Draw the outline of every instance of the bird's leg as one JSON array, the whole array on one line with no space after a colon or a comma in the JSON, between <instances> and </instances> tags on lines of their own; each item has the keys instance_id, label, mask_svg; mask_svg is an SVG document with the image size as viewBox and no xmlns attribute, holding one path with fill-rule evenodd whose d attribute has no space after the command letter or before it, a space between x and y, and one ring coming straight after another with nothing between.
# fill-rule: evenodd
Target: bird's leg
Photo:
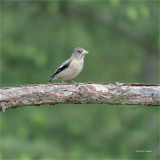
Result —
<instances>
[{"instance_id":1,"label":"bird's leg","mask_svg":"<svg viewBox=\"0 0 160 160\"><path fill-rule=\"evenodd\" d=\"M68 83L64 82L63 78L62 81L63 82L61 83L66 84Z\"/></svg>"},{"instance_id":2,"label":"bird's leg","mask_svg":"<svg viewBox=\"0 0 160 160\"><path fill-rule=\"evenodd\" d=\"M70 80L72 82L76 85L78 85L78 83L74 82L76 81Z\"/></svg>"}]
</instances>

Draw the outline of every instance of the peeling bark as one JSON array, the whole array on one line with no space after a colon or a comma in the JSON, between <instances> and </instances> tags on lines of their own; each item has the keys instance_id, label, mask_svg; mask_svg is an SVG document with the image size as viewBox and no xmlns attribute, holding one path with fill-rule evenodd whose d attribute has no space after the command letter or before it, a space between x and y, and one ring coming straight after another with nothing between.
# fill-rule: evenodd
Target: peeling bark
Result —
<instances>
[{"instance_id":1,"label":"peeling bark","mask_svg":"<svg viewBox=\"0 0 160 160\"><path fill-rule=\"evenodd\" d=\"M26 106L34 106L45 104L57 104L62 103L64 104L69 103L82 104L86 103L95 104L112 104L116 105L120 104L125 105L147 105L160 106L160 85L140 84L126 84L117 82L112 84L103 83L99 84L91 83L80 83L76 85L74 84L46 84L28 85L24 85L13 87L6 87L0 88L0 110L5 111L6 109L19 107Z\"/></svg>"}]
</instances>

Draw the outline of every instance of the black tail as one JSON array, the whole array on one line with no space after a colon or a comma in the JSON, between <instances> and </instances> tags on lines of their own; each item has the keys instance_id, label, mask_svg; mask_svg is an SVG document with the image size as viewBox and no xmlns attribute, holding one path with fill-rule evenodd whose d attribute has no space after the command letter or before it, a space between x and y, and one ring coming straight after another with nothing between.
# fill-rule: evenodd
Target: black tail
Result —
<instances>
[{"instance_id":1,"label":"black tail","mask_svg":"<svg viewBox=\"0 0 160 160\"><path fill-rule=\"evenodd\" d=\"M48 82L50 82L54 79L55 75L52 75L49 80Z\"/></svg>"}]
</instances>

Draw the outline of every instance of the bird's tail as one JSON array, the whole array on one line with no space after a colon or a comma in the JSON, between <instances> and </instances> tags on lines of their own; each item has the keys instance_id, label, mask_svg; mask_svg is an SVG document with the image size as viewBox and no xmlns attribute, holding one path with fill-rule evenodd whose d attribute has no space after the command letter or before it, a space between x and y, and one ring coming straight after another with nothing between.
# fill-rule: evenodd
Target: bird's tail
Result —
<instances>
[{"instance_id":1,"label":"bird's tail","mask_svg":"<svg viewBox=\"0 0 160 160\"><path fill-rule=\"evenodd\" d=\"M58 79L54 76L56 75L52 75L49 80L48 82L51 82L53 80Z\"/></svg>"}]
</instances>

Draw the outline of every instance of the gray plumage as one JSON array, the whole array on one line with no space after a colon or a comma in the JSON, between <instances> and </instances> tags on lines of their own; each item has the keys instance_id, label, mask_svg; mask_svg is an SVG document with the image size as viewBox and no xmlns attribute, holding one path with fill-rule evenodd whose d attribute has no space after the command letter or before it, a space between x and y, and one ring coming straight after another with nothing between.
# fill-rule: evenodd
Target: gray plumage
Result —
<instances>
[{"instance_id":1,"label":"gray plumage","mask_svg":"<svg viewBox=\"0 0 160 160\"><path fill-rule=\"evenodd\" d=\"M72 79L74 78L82 71L83 67L85 54L87 54L89 53L82 48L75 48L73 53L71 57L72 58L70 58L61 64L60 66L50 78L49 82L51 82L53 80L57 79L61 79L63 83L63 80L72 80L70 81L74 82Z\"/></svg>"}]
</instances>

